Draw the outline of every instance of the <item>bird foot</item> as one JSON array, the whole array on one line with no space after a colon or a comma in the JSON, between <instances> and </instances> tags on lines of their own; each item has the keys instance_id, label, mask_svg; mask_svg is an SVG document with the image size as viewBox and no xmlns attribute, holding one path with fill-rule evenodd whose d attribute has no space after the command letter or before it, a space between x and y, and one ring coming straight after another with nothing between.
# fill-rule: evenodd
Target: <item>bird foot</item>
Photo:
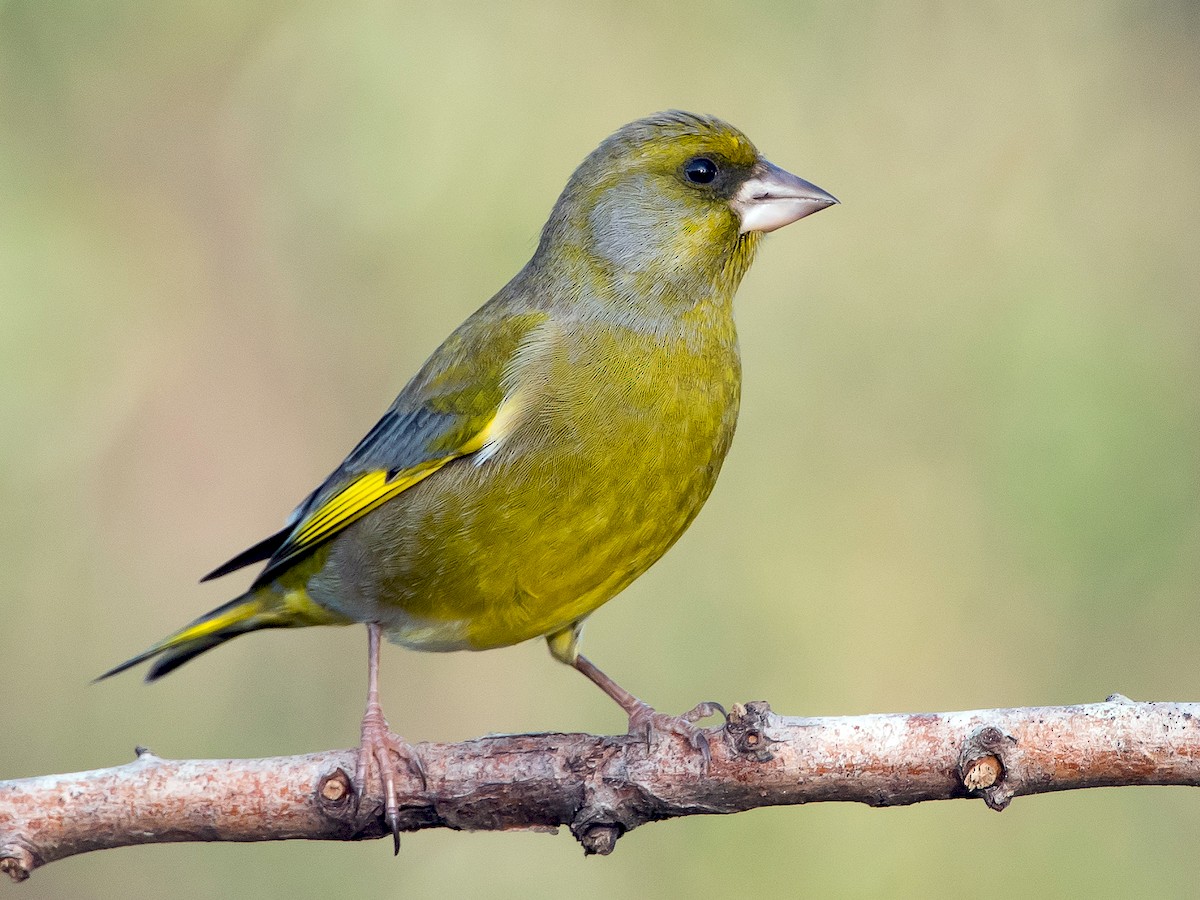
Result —
<instances>
[{"instance_id":1,"label":"bird foot","mask_svg":"<svg viewBox=\"0 0 1200 900\"><path fill-rule=\"evenodd\" d=\"M651 746L657 734L670 734L681 738L702 756L704 768L707 769L711 759L708 731L695 725L697 721L719 713L727 718L724 708L716 702L703 702L678 717L658 712L644 702L639 701L629 717L629 735L642 739Z\"/></svg>"},{"instance_id":2,"label":"bird foot","mask_svg":"<svg viewBox=\"0 0 1200 900\"><path fill-rule=\"evenodd\" d=\"M399 806L396 782L398 763L403 762L424 791L426 787L426 777L422 763L414 747L390 729L378 705L368 708L361 725L361 741L354 782L354 786L360 805L366 793L367 785L372 777L379 777L383 791L385 819L394 839L394 852L398 854L400 846Z\"/></svg>"}]
</instances>

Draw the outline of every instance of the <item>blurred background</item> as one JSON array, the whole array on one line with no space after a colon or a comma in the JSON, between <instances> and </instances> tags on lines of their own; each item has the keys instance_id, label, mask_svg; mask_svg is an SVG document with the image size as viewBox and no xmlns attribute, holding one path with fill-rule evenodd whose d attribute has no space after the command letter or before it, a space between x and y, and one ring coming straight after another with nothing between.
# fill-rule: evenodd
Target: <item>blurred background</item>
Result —
<instances>
[{"instance_id":1,"label":"blurred background","mask_svg":"<svg viewBox=\"0 0 1200 900\"><path fill-rule=\"evenodd\" d=\"M0 535L3 578L0 674L9 705L0 734L0 779L127 762L136 743L169 757L264 756L352 746L362 708L366 644L363 628L266 632L232 643L150 688L131 675L89 687L89 679L240 590L243 574L198 587L196 577L270 532L360 438L439 340L520 268L573 166L619 124L669 106L716 114L743 128L770 159L835 193L844 205L771 236L737 298L746 379L741 427L715 496L675 551L590 621L584 649L622 683L663 710L765 697L781 713L813 715L1082 703L1119 691L1137 699L1196 700L1200 565L1200 6L1190 1L1009 4L778 2L439 4L436 12L395 2L0 2ZM375 843L155 846L81 856L40 870L14 897L176 896L694 896L698 891L841 896L1183 895L1193 890L1200 793L1143 787L1018 799L1002 816L965 801L887 810L828 804L650 825L625 837L612 857L585 859L570 835L424 833L407 836L399 859ZM435 655L385 648L382 699L394 728L414 741L465 739L492 731L624 729L614 705L535 643L490 653Z\"/></svg>"}]
</instances>

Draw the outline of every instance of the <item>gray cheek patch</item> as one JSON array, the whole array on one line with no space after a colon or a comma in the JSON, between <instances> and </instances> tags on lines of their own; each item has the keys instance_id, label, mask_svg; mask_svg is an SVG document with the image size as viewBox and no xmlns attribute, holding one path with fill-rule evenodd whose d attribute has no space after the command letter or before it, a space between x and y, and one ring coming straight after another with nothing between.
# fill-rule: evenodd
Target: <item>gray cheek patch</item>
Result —
<instances>
[{"instance_id":1,"label":"gray cheek patch","mask_svg":"<svg viewBox=\"0 0 1200 900\"><path fill-rule=\"evenodd\" d=\"M596 252L616 267L629 272L643 271L661 259L662 241L673 232L669 226L678 217L669 210L662 197L647 185L643 177L604 192L587 217Z\"/></svg>"}]
</instances>

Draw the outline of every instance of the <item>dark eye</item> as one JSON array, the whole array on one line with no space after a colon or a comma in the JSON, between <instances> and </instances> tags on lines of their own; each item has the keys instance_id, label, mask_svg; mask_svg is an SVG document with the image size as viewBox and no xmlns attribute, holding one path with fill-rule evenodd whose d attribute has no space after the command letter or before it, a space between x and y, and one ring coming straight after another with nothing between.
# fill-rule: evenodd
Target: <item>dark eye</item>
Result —
<instances>
[{"instance_id":1,"label":"dark eye","mask_svg":"<svg viewBox=\"0 0 1200 900\"><path fill-rule=\"evenodd\" d=\"M696 184L709 184L715 179L718 170L716 165L712 160L705 157L697 157L687 161L683 168L683 173L687 180Z\"/></svg>"}]
</instances>

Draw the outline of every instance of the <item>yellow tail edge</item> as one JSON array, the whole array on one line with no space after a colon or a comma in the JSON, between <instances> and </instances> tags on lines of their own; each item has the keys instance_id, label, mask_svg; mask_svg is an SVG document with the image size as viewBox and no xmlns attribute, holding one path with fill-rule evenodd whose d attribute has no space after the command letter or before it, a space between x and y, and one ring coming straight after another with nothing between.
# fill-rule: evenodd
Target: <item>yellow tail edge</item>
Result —
<instances>
[{"instance_id":1,"label":"yellow tail edge","mask_svg":"<svg viewBox=\"0 0 1200 900\"><path fill-rule=\"evenodd\" d=\"M241 596L207 613L148 649L97 677L93 683L106 679L158 656L146 675L146 682L155 681L204 652L244 633L269 628L294 627L325 624L349 624L347 620L318 606L301 590L280 593L268 587Z\"/></svg>"}]
</instances>

